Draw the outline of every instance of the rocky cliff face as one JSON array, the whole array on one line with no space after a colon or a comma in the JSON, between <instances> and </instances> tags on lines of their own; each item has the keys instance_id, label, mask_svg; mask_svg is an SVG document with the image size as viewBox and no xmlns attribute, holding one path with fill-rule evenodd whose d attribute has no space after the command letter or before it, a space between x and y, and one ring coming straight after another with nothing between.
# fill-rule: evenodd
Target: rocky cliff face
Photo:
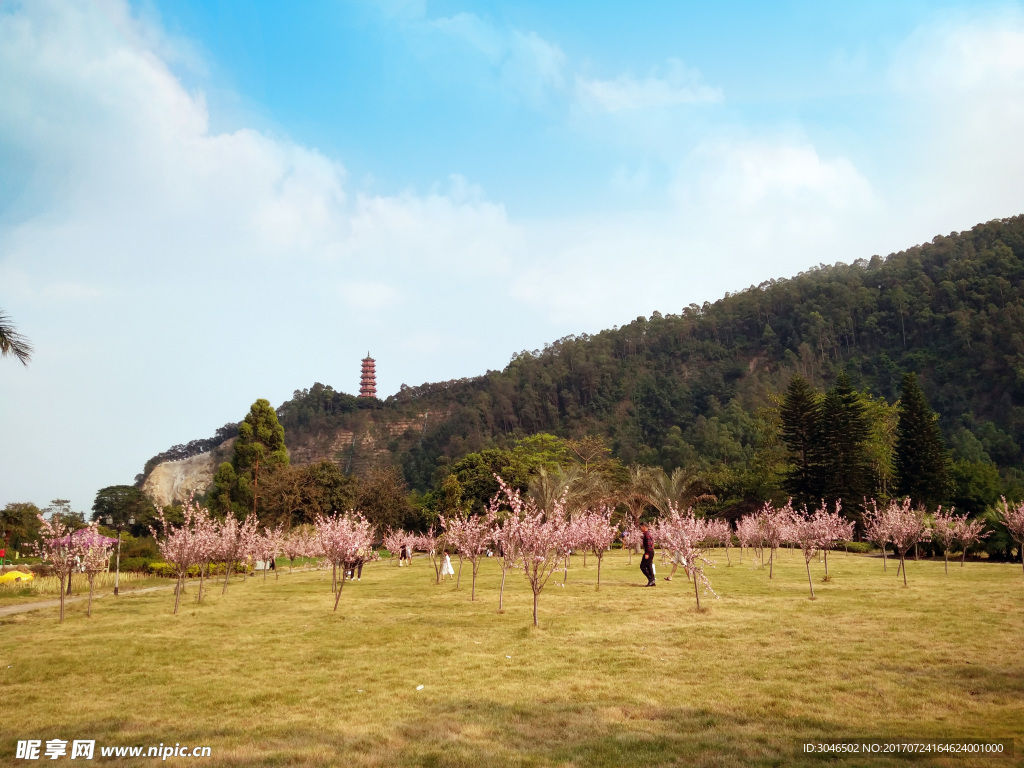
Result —
<instances>
[{"instance_id":1,"label":"rocky cliff face","mask_svg":"<svg viewBox=\"0 0 1024 768\"><path fill-rule=\"evenodd\" d=\"M216 467L213 453L209 452L177 461L162 462L155 467L145 481L142 490L157 506L161 507L171 504L184 502L192 494L200 495L205 493L211 485Z\"/></svg>"},{"instance_id":2,"label":"rocky cliff face","mask_svg":"<svg viewBox=\"0 0 1024 768\"><path fill-rule=\"evenodd\" d=\"M426 414L420 414L413 418L388 419L376 413L361 417L351 426L304 435L297 438L286 435L286 442L292 465L302 466L328 460L336 464L347 474L363 475L371 469L391 461L391 444L397 440L418 440L426 422ZM193 494L202 495L210 489L217 467L224 461L230 461L235 438L231 438L212 451L180 460L163 462L155 466L144 482L142 490L158 507L182 503Z\"/></svg>"}]
</instances>

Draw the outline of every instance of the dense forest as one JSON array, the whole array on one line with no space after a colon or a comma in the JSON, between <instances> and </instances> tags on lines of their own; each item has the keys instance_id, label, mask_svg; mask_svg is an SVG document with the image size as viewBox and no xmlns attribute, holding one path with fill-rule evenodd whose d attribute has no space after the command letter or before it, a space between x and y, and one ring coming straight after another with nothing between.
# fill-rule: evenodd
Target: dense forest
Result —
<instances>
[{"instance_id":1,"label":"dense forest","mask_svg":"<svg viewBox=\"0 0 1024 768\"><path fill-rule=\"evenodd\" d=\"M792 278L769 281L701 306L690 305L677 314L655 314L594 335L567 336L538 350L517 353L506 368L474 378L403 388L384 402L362 400L316 383L276 409L290 446L309 436L376 423L414 422L419 426L391 436L382 460L400 468L409 487L420 494L438 490L460 458L488 449L514 449L526 436L545 433L565 438L599 435L622 465L699 468L711 483L721 506L779 497L787 469L778 416L781 395L796 372L822 394L843 373L860 394L873 420L876 489L884 493L892 468L885 444L904 373L915 372L950 452L952 482L946 499L975 512L1003 492L1020 495L1024 419L1024 215L977 226L892 255L816 267Z\"/></svg>"}]
</instances>

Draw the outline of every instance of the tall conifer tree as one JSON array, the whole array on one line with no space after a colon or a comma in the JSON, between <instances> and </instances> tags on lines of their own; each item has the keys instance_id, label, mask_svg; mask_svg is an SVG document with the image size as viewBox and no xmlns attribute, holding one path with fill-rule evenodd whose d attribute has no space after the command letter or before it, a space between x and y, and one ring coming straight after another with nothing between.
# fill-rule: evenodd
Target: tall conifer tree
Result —
<instances>
[{"instance_id":1,"label":"tall conifer tree","mask_svg":"<svg viewBox=\"0 0 1024 768\"><path fill-rule=\"evenodd\" d=\"M904 374L898 410L899 414L895 452L895 480L897 493L901 496L909 496L914 503L932 506L942 501L948 488L949 478L949 458L935 415L930 408L914 373Z\"/></svg>"},{"instance_id":2,"label":"tall conifer tree","mask_svg":"<svg viewBox=\"0 0 1024 768\"><path fill-rule=\"evenodd\" d=\"M234 446L232 465L236 475L236 487L235 500L248 510L257 511L258 507L260 478L280 467L289 465L289 457L285 444L284 428L279 422L275 411L267 399L258 399L251 407L249 412L239 427L239 434Z\"/></svg>"},{"instance_id":3,"label":"tall conifer tree","mask_svg":"<svg viewBox=\"0 0 1024 768\"><path fill-rule=\"evenodd\" d=\"M828 391L822 404L818 440L822 496L830 505L841 500L844 515L858 521L862 515L864 498L871 492L871 467L867 449L870 427L865 407L846 374L842 372L837 379L835 386Z\"/></svg>"},{"instance_id":4,"label":"tall conifer tree","mask_svg":"<svg viewBox=\"0 0 1024 768\"><path fill-rule=\"evenodd\" d=\"M790 465L783 482L784 489L790 494L797 505L812 505L821 493L818 450L818 434L821 409L819 396L801 375L795 374L790 381L780 412L783 440L786 446Z\"/></svg>"}]
</instances>

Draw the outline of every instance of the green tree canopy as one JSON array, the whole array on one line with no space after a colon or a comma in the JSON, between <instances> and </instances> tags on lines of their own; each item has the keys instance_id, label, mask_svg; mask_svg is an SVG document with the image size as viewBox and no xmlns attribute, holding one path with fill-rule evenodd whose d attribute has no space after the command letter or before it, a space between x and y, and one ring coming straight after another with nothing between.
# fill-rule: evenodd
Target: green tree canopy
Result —
<instances>
[{"instance_id":1,"label":"green tree canopy","mask_svg":"<svg viewBox=\"0 0 1024 768\"><path fill-rule=\"evenodd\" d=\"M836 385L830 389L822 402L819 435L819 468L824 500L832 506L841 499L844 515L858 521L862 516L864 498L873 492L870 461L867 446L871 430L865 406L844 372L837 377Z\"/></svg>"},{"instance_id":2,"label":"green tree canopy","mask_svg":"<svg viewBox=\"0 0 1024 768\"><path fill-rule=\"evenodd\" d=\"M267 399L258 399L251 407L249 412L239 426L239 433L234 446L232 465L236 477L234 491L231 495L232 500L247 510L258 511L260 479L278 468L288 466L289 457L285 442L285 432L278 419L275 411Z\"/></svg>"},{"instance_id":3,"label":"green tree canopy","mask_svg":"<svg viewBox=\"0 0 1024 768\"><path fill-rule=\"evenodd\" d=\"M936 417L929 406L915 374L909 373L904 375L902 382L895 454L895 468L896 490L899 496L909 496L915 504L933 506L945 499L949 482L949 459Z\"/></svg>"},{"instance_id":4,"label":"green tree canopy","mask_svg":"<svg viewBox=\"0 0 1024 768\"><path fill-rule=\"evenodd\" d=\"M0 512L0 540L5 541L8 547L18 550L26 544L36 541L40 524L38 516L41 512L34 503L8 503Z\"/></svg>"},{"instance_id":5,"label":"green tree canopy","mask_svg":"<svg viewBox=\"0 0 1024 768\"><path fill-rule=\"evenodd\" d=\"M823 491L819 469L820 460L819 449L819 424L821 416L821 398L801 374L794 374L790 379L780 411L781 433L786 449L789 466L783 479L783 487L798 506L813 505Z\"/></svg>"},{"instance_id":6,"label":"green tree canopy","mask_svg":"<svg viewBox=\"0 0 1024 768\"><path fill-rule=\"evenodd\" d=\"M117 485L103 488L98 491L92 508L92 519L117 529L125 529L129 527L129 519L140 520L151 518L156 510L153 504L137 487L124 485ZM110 522L106 521L109 516Z\"/></svg>"}]
</instances>

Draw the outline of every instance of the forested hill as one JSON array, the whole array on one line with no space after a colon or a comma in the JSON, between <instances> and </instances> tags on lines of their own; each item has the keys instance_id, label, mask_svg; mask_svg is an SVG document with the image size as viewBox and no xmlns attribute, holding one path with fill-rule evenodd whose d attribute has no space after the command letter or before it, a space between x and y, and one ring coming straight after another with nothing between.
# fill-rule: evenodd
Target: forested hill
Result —
<instances>
[{"instance_id":1,"label":"forested hill","mask_svg":"<svg viewBox=\"0 0 1024 768\"><path fill-rule=\"evenodd\" d=\"M983 224L892 255L815 268L789 279L772 280L702 306L690 305L677 314L658 314L598 334L565 337L537 351L518 353L504 370L469 379L403 388L372 415L379 419L423 417L426 426L392 438L387 447L414 489L434 486L447 463L489 445L507 445L520 436L544 431L571 438L589 433L603 435L617 458L671 467L693 461L722 466L749 464L765 446L756 416L797 370L820 389L845 369L856 386L890 402L897 398L902 372L916 370L955 455L1008 468L1019 464L1024 436L1024 215ZM338 429L365 415L351 397L320 386L299 393L278 410L291 442L304 432Z\"/></svg>"},{"instance_id":2,"label":"forested hill","mask_svg":"<svg viewBox=\"0 0 1024 768\"><path fill-rule=\"evenodd\" d=\"M822 390L844 369L858 388L893 403L904 371L916 371L956 459L1001 472L1003 482L1016 481L1024 437L1024 215L945 236L896 254L811 269L792 278L770 281L702 306L690 305L677 314L655 314L595 335L569 336L536 351L518 353L504 370L468 379L405 388L384 402L363 401L320 385L301 391L278 409L290 448L319 444L322 456L352 467L352 457L337 448L360 430L377 428L374 460L400 464L412 489L436 487L451 462L488 446L509 446L522 436L545 431L566 437L600 434L619 460L672 467L696 463L722 478L719 492L735 499L767 495L779 462L778 439L765 410L796 371Z\"/></svg>"}]
</instances>

